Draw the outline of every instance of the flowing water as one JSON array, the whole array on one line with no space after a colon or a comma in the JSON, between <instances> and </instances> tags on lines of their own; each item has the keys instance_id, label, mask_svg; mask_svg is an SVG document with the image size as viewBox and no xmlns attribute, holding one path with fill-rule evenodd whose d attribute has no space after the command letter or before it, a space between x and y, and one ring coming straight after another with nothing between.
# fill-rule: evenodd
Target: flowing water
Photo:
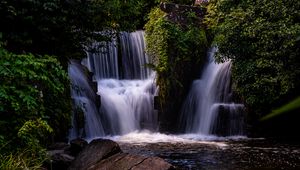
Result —
<instances>
[{"instance_id":1,"label":"flowing water","mask_svg":"<svg viewBox=\"0 0 300 170\"><path fill-rule=\"evenodd\" d=\"M188 134L178 135L169 135L157 133L145 132L133 132L126 135L113 137L112 139L118 142L124 152L127 152L135 154L141 154L147 156L158 156L162 158L181 169L188 170L269 170L285 169L295 170L300 169L300 147L299 143L285 143L285 142L261 138L247 138L243 136L219 137L211 135Z\"/></svg>"},{"instance_id":2,"label":"flowing water","mask_svg":"<svg viewBox=\"0 0 300 170\"><path fill-rule=\"evenodd\" d=\"M69 67L69 73L72 85L72 96L74 104L73 127L70 131L70 140L81 136L89 141L98 137L111 139L117 141L124 152L135 153L150 156L158 156L178 167L184 169L300 169L300 145L289 145L263 139L250 139L245 136L244 104L235 103L232 95L230 73L231 65L230 61L220 64L216 64L213 58L215 51L210 52L209 61L204 68L200 79L194 81L189 94L183 106L180 123L186 134L179 135L163 134L157 132L157 112L153 107L153 98L157 91L155 83L155 73L144 66L150 61L145 53L144 31L139 31L132 33L124 32L110 42L94 43L102 46L97 53L87 53L88 57L81 62L94 74L93 79L97 84L96 89L86 76L87 72L78 62L71 61ZM97 104L97 99L101 98L101 108ZM83 114L78 113L78 108L82 110ZM77 119L84 119L83 123Z\"/></svg>"},{"instance_id":3,"label":"flowing water","mask_svg":"<svg viewBox=\"0 0 300 170\"><path fill-rule=\"evenodd\" d=\"M97 95L93 94L92 98L101 97L101 107L97 109L95 104L86 99L74 103L78 107L83 108L84 112L85 127L81 130L86 134L80 136L75 120L73 120L73 129L71 130L70 139L78 137L90 138L101 137L108 135L117 135L126 134L136 130L148 129L153 130L157 130L157 115L154 109L153 99L157 89L155 83L155 73L145 66L149 61L145 52L144 31L138 31L131 33L123 32L119 34L119 46L115 37L111 42L107 42L95 43L94 46L99 45L102 47L95 53L88 52L88 57L82 62L90 71L94 73L93 79L97 84ZM69 73L72 80L82 79L82 86L79 82L80 91L91 93L96 92L90 92L91 88L86 78L84 78L84 73L79 71L75 73L72 71L77 69L77 65L71 62L69 69ZM77 101L77 89L72 88L72 95L75 101ZM77 117L73 116L74 119Z\"/></svg>"},{"instance_id":4,"label":"flowing water","mask_svg":"<svg viewBox=\"0 0 300 170\"><path fill-rule=\"evenodd\" d=\"M224 136L237 135L244 135L244 118L243 113L244 105L234 103L232 98L231 81L231 61L224 62L219 64L215 63L214 56L217 48L213 48L211 52L209 53L208 62L203 71L200 79L194 81L188 96L183 106L181 118L181 126L186 133L196 133L206 135L212 134L216 134Z\"/></svg>"}]
</instances>

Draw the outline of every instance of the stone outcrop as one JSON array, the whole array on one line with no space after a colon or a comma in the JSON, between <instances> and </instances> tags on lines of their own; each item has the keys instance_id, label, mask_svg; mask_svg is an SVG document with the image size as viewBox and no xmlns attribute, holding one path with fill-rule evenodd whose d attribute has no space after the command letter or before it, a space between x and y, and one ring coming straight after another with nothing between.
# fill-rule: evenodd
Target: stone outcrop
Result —
<instances>
[{"instance_id":1,"label":"stone outcrop","mask_svg":"<svg viewBox=\"0 0 300 170\"><path fill-rule=\"evenodd\" d=\"M133 154L123 153L117 143L107 139L97 139L92 141L89 145L85 147L83 151L79 153L69 168L69 170L118 170L129 169L136 170L143 169L152 170L150 169L157 170L162 170L175 169L175 167L158 157L149 157Z\"/></svg>"},{"instance_id":2,"label":"stone outcrop","mask_svg":"<svg viewBox=\"0 0 300 170\"><path fill-rule=\"evenodd\" d=\"M188 15L193 13L195 16L193 23L193 24L201 26L203 21L203 19L206 13L206 9L198 6L182 5L171 3L161 3L160 5L160 9L166 13L167 13L167 19L171 21L171 22L178 23L183 27L188 27L189 23L189 19L190 15Z\"/></svg>"}]
</instances>

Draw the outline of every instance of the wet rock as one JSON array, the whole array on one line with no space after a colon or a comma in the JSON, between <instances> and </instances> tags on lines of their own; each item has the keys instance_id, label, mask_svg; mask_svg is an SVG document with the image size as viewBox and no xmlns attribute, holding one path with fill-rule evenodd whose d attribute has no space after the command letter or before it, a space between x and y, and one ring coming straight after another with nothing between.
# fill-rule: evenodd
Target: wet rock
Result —
<instances>
[{"instance_id":1,"label":"wet rock","mask_svg":"<svg viewBox=\"0 0 300 170\"><path fill-rule=\"evenodd\" d=\"M144 160L144 161L137 165L133 167L132 166L132 170L142 170L146 169L161 170L169 170L176 169L175 167L165 161L161 158L157 157L151 157Z\"/></svg>"},{"instance_id":2,"label":"wet rock","mask_svg":"<svg viewBox=\"0 0 300 170\"><path fill-rule=\"evenodd\" d=\"M114 170L131 169L138 170L143 169L152 170L169 170L176 168L162 159L157 157L148 157L140 155L133 154L123 153L117 143L107 139L98 139L93 141L81 152L80 152L69 168L69 170Z\"/></svg>"},{"instance_id":3,"label":"wet rock","mask_svg":"<svg viewBox=\"0 0 300 170\"><path fill-rule=\"evenodd\" d=\"M129 154L124 153L120 153L111 157L100 162L89 168L89 170L108 170L106 169L113 170L127 169L136 170L146 170L144 169L151 170L169 170L174 169L176 168L162 159L158 157L147 157L139 155Z\"/></svg>"},{"instance_id":4,"label":"wet rock","mask_svg":"<svg viewBox=\"0 0 300 170\"><path fill-rule=\"evenodd\" d=\"M215 105L215 110L214 114L216 114L216 118L212 132L212 134L214 134L218 136L227 136L240 135L244 135L245 131L246 124L245 121L245 115L244 106L240 104L217 104L219 105Z\"/></svg>"},{"instance_id":5,"label":"wet rock","mask_svg":"<svg viewBox=\"0 0 300 170\"><path fill-rule=\"evenodd\" d=\"M70 141L70 148L69 150L71 155L75 156L79 155L77 154L82 151L84 147L88 145L88 142L83 139L79 138L75 139Z\"/></svg>"},{"instance_id":6,"label":"wet rock","mask_svg":"<svg viewBox=\"0 0 300 170\"><path fill-rule=\"evenodd\" d=\"M121 150L118 144L110 140L106 139L98 139L94 140L80 152L73 162L69 168L71 170L85 170L94 165L98 162L109 157L113 155L121 152Z\"/></svg>"}]
</instances>

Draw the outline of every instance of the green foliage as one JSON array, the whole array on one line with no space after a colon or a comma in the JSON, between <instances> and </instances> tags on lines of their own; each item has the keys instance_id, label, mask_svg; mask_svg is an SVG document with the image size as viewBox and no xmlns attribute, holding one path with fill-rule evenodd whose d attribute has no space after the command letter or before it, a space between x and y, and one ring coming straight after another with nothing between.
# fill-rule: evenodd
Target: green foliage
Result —
<instances>
[{"instance_id":1,"label":"green foliage","mask_svg":"<svg viewBox=\"0 0 300 170\"><path fill-rule=\"evenodd\" d=\"M18 139L20 139L21 143L21 144L25 145L22 147L27 148L27 149L34 161L33 164L35 165L41 163L47 159L46 149L43 148L46 147L42 145L46 143L46 140L50 134L51 132L52 134L53 130L47 123L47 122L38 118L39 119L26 121L22 127L19 130L17 134ZM22 159L26 159L26 155L22 154L18 156L20 157L21 155ZM24 151L25 150L21 151L24 152Z\"/></svg>"},{"instance_id":2,"label":"green foliage","mask_svg":"<svg viewBox=\"0 0 300 170\"><path fill-rule=\"evenodd\" d=\"M33 121L33 120L26 121L22 127L19 130L17 134L18 138L20 138L22 142L24 142L27 146L32 148L41 146L40 145L40 141L41 141L47 138L52 131L53 133L53 129L48 125L46 121L44 121L39 118L39 119Z\"/></svg>"},{"instance_id":3,"label":"green foliage","mask_svg":"<svg viewBox=\"0 0 300 170\"><path fill-rule=\"evenodd\" d=\"M219 54L216 58L220 61L231 59L233 62L233 79L235 84L235 88L242 97L248 106L257 114L267 113L271 109L281 103L299 95L300 73L299 49L300 45L296 38L300 35L300 1L280 0L275 1L261 0L257 0L253 1L249 0L236 1L224 0L215 0L210 2L206 22L211 30L215 33L215 42L219 49Z\"/></svg>"},{"instance_id":4,"label":"green foliage","mask_svg":"<svg viewBox=\"0 0 300 170\"><path fill-rule=\"evenodd\" d=\"M149 12L151 8L157 4L156 0L147 1L129 0L125 1L117 0L111 0L107 1L101 0L82 1L72 0L65 1L53 0L27 0L23 1L15 0L1 0L0 5L1 25L0 30L3 34L3 38L5 41L5 48L12 52L19 53L23 52L43 55L52 55L59 56L59 60L66 67L69 58L81 58L85 57L83 46L95 41L108 40L110 35L104 36L98 33L107 30L134 30L138 28L142 28L145 22L145 14Z\"/></svg>"},{"instance_id":5,"label":"green foliage","mask_svg":"<svg viewBox=\"0 0 300 170\"><path fill-rule=\"evenodd\" d=\"M19 129L23 126L26 121L41 118L47 120L51 127L60 127L55 121L68 125L70 121L70 100L64 101L69 105L62 105L56 104L57 108L56 110L49 110L47 106L51 105L46 97L48 93L58 102L68 89L65 88L65 85L68 81L67 73L62 68L57 60L53 57L48 56L38 57L31 54L16 55L0 48L0 82L1 80L0 89L0 126L1 124L0 134L7 139L14 139ZM59 109L63 111L58 112Z\"/></svg>"},{"instance_id":6,"label":"green foliage","mask_svg":"<svg viewBox=\"0 0 300 170\"><path fill-rule=\"evenodd\" d=\"M164 114L173 114L172 117L176 117L176 113L180 110L180 105L183 101L192 80L198 76L199 68L205 57L208 45L205 30L194 22L195 16L192 12L188 12L184 13L187 19L182 23L175 23L167 19L166 14L158 8L154 8L149 15L149 20L145 26L146 31L147 53L150 57L157 73L157 84L159 87L159 94L161 107Z\"/></svg>"}]
</instances>

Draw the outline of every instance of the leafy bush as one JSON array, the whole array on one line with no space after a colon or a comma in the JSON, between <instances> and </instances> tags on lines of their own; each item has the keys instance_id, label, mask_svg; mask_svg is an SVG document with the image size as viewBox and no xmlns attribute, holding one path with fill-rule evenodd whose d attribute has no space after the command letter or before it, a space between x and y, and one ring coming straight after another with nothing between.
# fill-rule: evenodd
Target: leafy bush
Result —
<instances>
[{"instance_id":1,"label":"leafy bush","mask_svg":"<svg viewBox=\"0 0 300 170\"><path fill-rule=\"evenodd\" d=\"M50 125L55 128L54 134L61 131L68 131L69 126L59 130L59 124L69 125L71 110L71 100L66 100L62 102L58 102L62 97L66 95L66 91L69 92L67 73L62 68L59 63L54 57L48 56L39 57L28 54L17 55L0 48L0 82L1 80L0 89L0 124L2 128L0 130L0 135L6 138L6 140L11 139L15 139L17 133L24 123L30 120L35 120L40 118L47 121ZM46 96L51 95L56 101L57 104L51 103ZM54 110L47 109L52 106L58 107ZM61 103L65 104L67 105L62 105Z\"/></svg>"},{"instance_id":2,"label":"leafy bush","mask_svg":"<svg viewBox=\"0 0 300 170\"><path fill-rule=\"evenodd\" d=\"M18 138L28 147L33 149L34 150L40 150L41 148L40 140L42 143L46 143L45 140L53 130L47 123L47 122L40 119L40 118L38 119L33 121L33 120L26 121L22 127L19 130L17 134Z\"/></svg>"}]
</instances>

